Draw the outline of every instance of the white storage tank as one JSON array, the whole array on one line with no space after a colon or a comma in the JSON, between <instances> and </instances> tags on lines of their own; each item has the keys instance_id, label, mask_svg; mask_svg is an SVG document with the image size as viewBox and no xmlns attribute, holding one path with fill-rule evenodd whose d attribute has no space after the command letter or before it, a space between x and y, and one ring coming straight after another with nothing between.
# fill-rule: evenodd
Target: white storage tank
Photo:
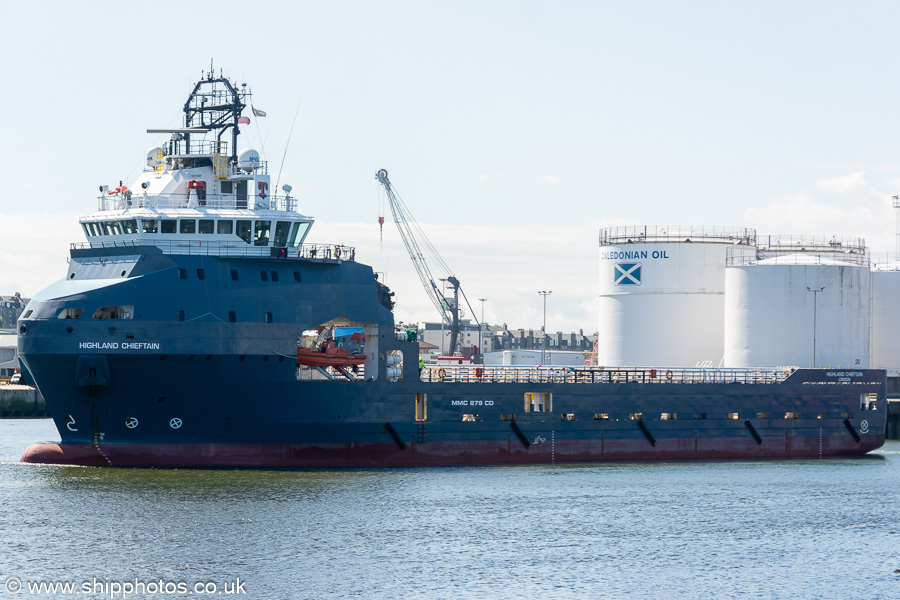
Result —
<instances>
[{"instance_id":1,"label":"white storage tank","mask_svg":"<svg viewBox=\"0 0 900 600\"><path fill-rule=\"evenodd\" d=\"M894 371L900 369L900 262L890 262L873 266L871 275L872 297L871 330L872 368L887 369Z\"/></svg>"},{"instance_id":2,"label":"white storage tank","mask_svg":"<svg viewBox=\"0 0 900 600\"><path fill-rule=\"evenodd\" d=\"M678 226L630 226L600 229L600 270L598 364L606 366L716 366L722 361L726 249L736 245L756 247L756 231L746 228Z\"/></svg>"},{"instance_id":3,"label":"white storage tank","mask_svg":"<svg viewBox=\"0 0 900 600\"><path fill-rule=\"evenodd\" d=\"M870 271L863 240L843 241L834 239L825 242L772 246L761 241L757 256L731 252L725 278L725 367L821 366L827 368L869 368Z\"/></svg>"}]
</instances>

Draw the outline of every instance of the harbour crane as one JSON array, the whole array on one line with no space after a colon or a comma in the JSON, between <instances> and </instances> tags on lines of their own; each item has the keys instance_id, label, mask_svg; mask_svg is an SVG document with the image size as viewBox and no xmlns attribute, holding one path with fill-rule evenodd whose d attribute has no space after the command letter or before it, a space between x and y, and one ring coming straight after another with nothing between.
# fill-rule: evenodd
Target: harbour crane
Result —
<instances>
[{"instance_id":1,"label":"harbour crane","mask_svg":"<svg viewBox=\"0 0 900 600\"><path fill-rule=\"evenodd\" d=\"M398 227L402 239L426 292L441 315L444 323L450 328L450 355L454 355L458 350L460 329L459 310L460 283L440 256L423 231L417 224L406 206L394 190L388 177L388 172L381 168L376 174L376 178L382 185L386 193L394 220ZM447 275L439 279L450 284L452 291L452 300L448 301L443 291L438 289L426 258L431 259ZM469 305L470 314L475 314ZM462 293L467 305L468 301Z\"/></svg>"}]
</instances>

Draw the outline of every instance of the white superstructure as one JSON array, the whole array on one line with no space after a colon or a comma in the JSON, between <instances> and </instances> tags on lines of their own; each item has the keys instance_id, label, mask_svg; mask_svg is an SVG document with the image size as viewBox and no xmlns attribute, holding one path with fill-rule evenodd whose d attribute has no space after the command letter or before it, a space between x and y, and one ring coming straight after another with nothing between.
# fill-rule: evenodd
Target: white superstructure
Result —
<instances>
[{"instance_id":1,"label":"white superstructure","mask_svg":"<svg viewBox=\"0 0 900 600\"><path fill-rule=\"evenodd\" d=\"M736 245L756 247L756 230L746 228L671 226L629 226L600 229L599 339L597 346L597 363L606 366L665 365L718 365L723 356L723 331L726 249Z\"/></svg>"},{"instance_id":2,"label":"white superstructure","mask_svg":"<svg viewBox=\"0 0 900 600\"><path fill-rule=\"evenodd\" d=\"M168 253L243 256L299 257L303 255L346 260L353 250L345 247L306 248L303 244L314 219L296 212L296 200L290 196L291 186L282 185L283 197L273 190L267 164L253 148L236 149L241 127L250 123L250 118L241 115L251 97L244 87L239 88L225 77L215 77L211 70L194 88L184 108L184 125L176 128L150 129L148 133L169 134L170 140L147 150L145 171L128 187L121 180L118 186L101 185L97 212L79 219L88 242L81 247L118 247L156 246Z\"/></svg>"}]
</instances>

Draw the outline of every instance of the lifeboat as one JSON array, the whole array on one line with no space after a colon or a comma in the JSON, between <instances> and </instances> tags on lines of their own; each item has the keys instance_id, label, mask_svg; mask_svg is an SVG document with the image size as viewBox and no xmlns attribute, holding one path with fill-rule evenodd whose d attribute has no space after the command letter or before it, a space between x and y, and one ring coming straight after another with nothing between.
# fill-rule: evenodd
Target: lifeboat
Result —
<instances>
[{"instance_id":1,"label":"lifeboat","mask_svg":"<svg viewBox=\"0 0 900 600\"><path fill-rule=\"evenodd\" d=\"M310 348L298 348L297 355L297 365L324 367L342 367L360 365L366 360L366 354L351 354L348 350L337 347L333 341L329 341L322 349Z\"/></svg>"}]
</instances>

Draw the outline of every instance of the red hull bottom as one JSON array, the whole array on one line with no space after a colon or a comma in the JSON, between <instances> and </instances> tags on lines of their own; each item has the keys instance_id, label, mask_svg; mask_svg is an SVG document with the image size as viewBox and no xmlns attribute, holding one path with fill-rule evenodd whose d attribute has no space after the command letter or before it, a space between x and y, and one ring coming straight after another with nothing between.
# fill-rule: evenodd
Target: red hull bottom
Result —
<instances>
[{"instance_id":1,"label":"red hull bottom","mask_svg":"<svg viewBox=\"0 0 900 600\"><path fill-rule=\"evenodd\" d=\"M783 438L758 444L754 441L733 439L707 440L699 446L695 439L658 441L655 447L644 440L549 441L527 447L515 440L508 442L442 442L410 443L403 449L392 443L299 444L281 443L273 444L221 443L173 444L35 444L27 448L21 458L21 462L30 463L90 466L151 467L278 468L375 467L401 466L538 464L581 462L680 460L817 458L862 455L881 446L884 438L867 436L857 443L848 437L837 444L834 439L823 445L821 438Z\"/></svg>"}]
</instances>

